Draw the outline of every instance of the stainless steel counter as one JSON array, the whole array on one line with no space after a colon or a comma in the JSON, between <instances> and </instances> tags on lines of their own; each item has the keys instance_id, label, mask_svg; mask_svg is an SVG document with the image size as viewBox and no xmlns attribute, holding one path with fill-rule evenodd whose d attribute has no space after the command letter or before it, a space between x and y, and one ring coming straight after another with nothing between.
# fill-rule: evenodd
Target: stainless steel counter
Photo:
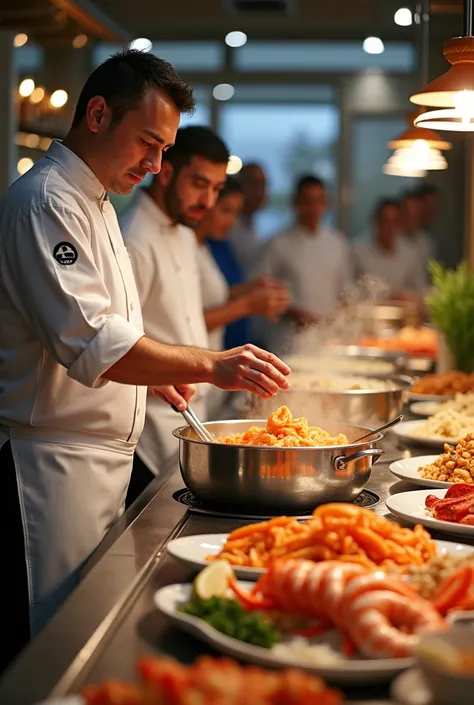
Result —
<instances>
[{"instance_id":1,"label":"stainless steel counter","mask_svg":"<svg viewBox=\"0 0 474 705\"><path fill-rule=\"evenodd\" d=\"M172 499L173 492L184 485L176 470L167 483L159 489L158 480L141 501L144 508L137 516L130 510L91 563L81 584L66 602L48 626L19 658L0 682L0 705L32 705L49 696L59 696L79 690L83 684L109 677L133 678L136 659L145 653L169 654L184 662L192 662L200 653L214 653L199 641L169 626L153 607L153 594L157 589L169 583L190 581L192 571L166 553L166 543L170 538L195 534L228 532L246 522L191 513ZM389 463L409 452L395 445L394 436L384 439L386 454L374 468L368 488L380 495L381 501L373 510L387 516L384 500L387 496L414 487L395 480L388 471ZM374 700L389 703L387 686L346 691L351 700L369 703ZM426 454L426 449L411 449L413 455ZM438 535L447 541L454 538Z\"/></svg>"}]
</instances>

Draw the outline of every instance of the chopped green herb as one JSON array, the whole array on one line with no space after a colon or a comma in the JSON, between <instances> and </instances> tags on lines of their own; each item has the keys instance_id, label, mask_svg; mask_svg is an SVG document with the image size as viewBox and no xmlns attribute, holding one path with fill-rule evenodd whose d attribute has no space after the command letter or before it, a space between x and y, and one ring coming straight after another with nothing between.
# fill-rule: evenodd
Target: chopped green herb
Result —
<instances>
[{"instance_id":1,"label":"chopped green herb","mask_svg":"<svg viewBox=\"0 0 474 705\"><path fill-rule=\"evenodd\" d=\"M218 597L213 597L209 599L194 597L191 601L179 609L179 611L204 620L218 631L241 641L268 649L281 640L280 636L265 618L255 612L246 611L237 600Z\"/></svg>"}]
</instances>

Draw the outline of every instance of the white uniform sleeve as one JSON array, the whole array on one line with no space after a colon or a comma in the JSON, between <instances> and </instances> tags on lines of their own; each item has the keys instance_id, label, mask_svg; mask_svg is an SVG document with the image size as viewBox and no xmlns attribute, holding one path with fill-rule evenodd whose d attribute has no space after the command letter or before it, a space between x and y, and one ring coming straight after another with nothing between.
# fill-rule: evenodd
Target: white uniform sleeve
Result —
<instances>
[{"instance_id":1,"label":"white uniform sleeve","mask_svg":"<svg viewBox=\"0 0 474 705\"><path fill-rule=\"evenodd\" d=\"M50 355L66 368L70 377L89 387L100 387L108 382L101 376L129 351L144 334L122 316L111 311L111 301L101 275L96 266L90 242L90 223L83 214L64 205L50 202L33 207L25 216L19 218L5 235L1 264L1 281L8 295Z\"/></svg>"}]
</instances>

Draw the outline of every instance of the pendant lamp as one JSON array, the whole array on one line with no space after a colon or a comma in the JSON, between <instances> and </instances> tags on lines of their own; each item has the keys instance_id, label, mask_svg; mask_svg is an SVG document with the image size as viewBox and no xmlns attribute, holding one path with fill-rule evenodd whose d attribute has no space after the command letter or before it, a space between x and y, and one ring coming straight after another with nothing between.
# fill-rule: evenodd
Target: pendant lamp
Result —
<instances>
[{"instance_id":1,"label":"pendant lamp","mask_svg":"<svg viewBox=\"0 0 474 705\"><path fill-rule=\"evenodd\" d=\"M440 109L420 113L415 120L415 126L441 130L465 132L474 131L474 38L472 34L473 20L473 0L464 0L464 36L453 38L444 43L443 54L452 66L447 72L427 85L419 92L410 97L410 101L416 104Z\"/></svg>"}]
</instances>

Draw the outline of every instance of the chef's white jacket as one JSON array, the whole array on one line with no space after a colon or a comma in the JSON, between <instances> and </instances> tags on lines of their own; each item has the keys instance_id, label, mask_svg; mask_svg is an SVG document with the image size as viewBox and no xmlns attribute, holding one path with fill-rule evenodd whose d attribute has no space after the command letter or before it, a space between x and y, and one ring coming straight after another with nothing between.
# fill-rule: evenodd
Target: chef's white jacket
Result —
<instances>
[{"instance_id":1,"label":"chef's white jacket","mask_svg":"<svg viewBox=\"0 0 474 705\"><path fill-rule=\"evenodd\" d=\"M139 189L132 203L120 213L120 224L133 266L141 303L146 335L163 343L194 346L208 348L208 338L204 319L197 260L197 246L194 233L190 228L172 222L145 190ZM157 474L178 448L178 442L172 434L173 430L183 424L182 416L173 411L168 403L156 397L148 397L144 429L137 447L137 453L151 471ZM205 398L207 385L197 385L197 390L192 402L193 410L205 419Z\"/></svg>"},{"instance_id":2,"label":"chef's white jacket","mask_svg":"<svg viewBox=\"0 0 474 705\"><path fill-rule=\"evenodd\" d=\"M316 317L326 316L334 310L344 293L348 291L353 284L353 274L350 248L345 236L335 229L321 226L315 233L309 233L297 224L275 235L270 241L264 254L261 272L285 283L290 293L292 307L304 309ZM268 324L268 346L277 352L291 349L292 340L297 330L295 325L285 317L279 324Z\"/></svg>"},{"instance_id":3,"label":"chef's white jacket","mask_svg":"<svg viewBox=\"0 0 474 705\"><path fill-rule=\"evenodd\" d=\"M120 232L114 210L99 179L79 157L56 140L42 159L12 185L0 201L0 444L10 439L15 462L25 528L27 563L29 568L31 625L33 633L44 624L74 582L76 569L96 547L121 510L128 485L134 449L144 421L146 388L109 382L101 376L136 344L143 334L142 315L131 266Z\"/></svg>"},{"instance_id":4,"label":"chef's white jacket","mask_svg":"<svg viewBox=\"0 0 474 705\"><path fill-rule=\"evenodd\" d=\"M393 251L384 250L377 245L373 236L367 236L355 242L354 249L355 268L358 276L367 275L372 275L381 279L387 285L387 296L397 294L403 291L422 291L426 284L426 277L424 269L424 264L421 260L417 248L405 236L401 235L396 239Z\"/></svg>"},{"instance_id":5,"label":"chef's white jacket","mask_svg":"<svg viewBox=\"0 0 474 705\"><path fill-rule=\"evenodd\" d=\"M250 279L259 272L261 261L265 248L265 243L261 238L256 228L254 219L249 220L247 216L241 214L238 218L237 222L230 232L228 238L232 246L235 255L247 278Z\"/></svg>"}]
</instances>

